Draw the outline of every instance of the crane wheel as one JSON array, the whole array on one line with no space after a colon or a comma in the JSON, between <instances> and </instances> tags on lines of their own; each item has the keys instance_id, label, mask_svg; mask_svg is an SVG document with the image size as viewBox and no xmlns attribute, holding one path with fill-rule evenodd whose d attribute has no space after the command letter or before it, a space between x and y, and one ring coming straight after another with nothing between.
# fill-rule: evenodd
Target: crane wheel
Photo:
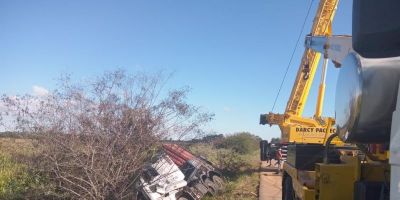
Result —
<instances>
[{"instance_id":1,"label":"crane wheel","mask_svg":"<svg viewBox=\"0 0 400 200\"><path fill-rule=\"evenodd\" d=\"M286 173L284 173L282 183L282 199L285 200L296 200L294 191L292 183L292 178Z\"/></svg>"}]
</instances>

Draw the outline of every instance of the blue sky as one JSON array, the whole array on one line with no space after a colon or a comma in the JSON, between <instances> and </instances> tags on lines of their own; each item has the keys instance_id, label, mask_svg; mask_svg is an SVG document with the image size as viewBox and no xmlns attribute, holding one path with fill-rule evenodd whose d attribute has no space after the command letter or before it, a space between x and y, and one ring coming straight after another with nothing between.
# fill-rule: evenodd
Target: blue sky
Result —
<instances>
[{"instance_id":1,"label":"blue sky","mask_svg":"<svg viewBox=\"0 0 400 200\"><path fill-rule=\"evenodd\" d=\"M267 139L281 135L279 128L258 125L259 114L269 112L276 94L308 8L309 0L284 1L262 0L247 1L237 0L137 0L116 1L40 0L33 1L11 0L0 0L0 92L11 95L25 93L40 92L40 87L49 90L54 89L57 77L62 73L72 73L77 79L96 76L106 70L121 68L131 72L166 70L175 74L168 84L170 88L188 86L192 88L188 100L193 104L202 106L206 110L215 114L215 119L205 129L219 133L227 134L242 131L248 131ZM340 1L333 27L334 34L351 34L351 1ZM276 111L283 112L295 77L303 50L303 36L276 107ZM330 63L328 73L325 115L333 116L334 96L337 72ZM312 93L305 111L305 115L313 116L317 84L313 84ZM319 1L314 1L310 16L307 21L304 34L308 34ZM319 82L318 73L314 81Z\"/></svg>"}]
</instances>

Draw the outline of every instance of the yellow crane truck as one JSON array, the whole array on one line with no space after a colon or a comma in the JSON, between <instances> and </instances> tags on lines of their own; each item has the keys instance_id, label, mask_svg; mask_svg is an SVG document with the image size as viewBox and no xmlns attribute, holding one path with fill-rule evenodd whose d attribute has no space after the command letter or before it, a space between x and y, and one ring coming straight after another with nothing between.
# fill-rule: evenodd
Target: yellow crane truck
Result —
<instances>
[{"instance_id":1,"label":"yellow crane truck","mask_svg":"<svg viewBox=\"0 0 400 200\"><path fill-rule=\"evenodd\" d=\"M400 110L400 98L397 98L398 94L400 75L400 8L400 1L390 1L353 0L353 33L354 37L341 35L331 36L331 26L339 0L321 0L313 24L311 32L305 39L305 49L293 88L284 114L269 113L260 115L260 124L278 125L281 130L281 141L288 144L287 159L283 166L282 183L282 200L389 200L400 200ZM322 116L323 103L325 91L325 79L328 60L332 61L339 72L336 89L335 110L335 118ZM315 114L311 117L304 117L302 114L321 56L323 61L321 78Z\"/></svg>"}]
</instances>

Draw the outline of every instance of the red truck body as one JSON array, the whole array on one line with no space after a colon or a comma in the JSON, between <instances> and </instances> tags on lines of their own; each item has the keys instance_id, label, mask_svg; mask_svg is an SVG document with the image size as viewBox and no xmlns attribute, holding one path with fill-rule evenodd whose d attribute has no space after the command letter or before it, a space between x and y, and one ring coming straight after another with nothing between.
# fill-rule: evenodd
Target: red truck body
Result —
<instances>
[{"instance_id":1,"label":"red truck body","mask_svg":"<svg viewBox=\"0 0 400 200\"><path fill-rule=\"evenodd\" d=\"M166 143L162 145L167 155L172 159L174 163L180 167L186 162L190 160L195 160L196 158L196 156L195 156L188 151L176 144Z\"/></svg>"}]
</instances>

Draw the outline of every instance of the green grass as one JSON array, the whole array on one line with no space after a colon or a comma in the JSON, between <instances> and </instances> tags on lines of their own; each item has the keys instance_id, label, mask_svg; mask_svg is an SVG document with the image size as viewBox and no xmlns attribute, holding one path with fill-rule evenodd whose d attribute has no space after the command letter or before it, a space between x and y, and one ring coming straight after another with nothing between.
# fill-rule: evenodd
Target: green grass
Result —
<instances>
[{"instance_id":1,"label":"green grass","mask_svg":"<svg viewBox=\"0 0 400 200\"><path fill-rule=\"evenodd\" d=\"M259 183L259 174L257 173L253 173L249 174L242 174L238 176L233 180L228 178L226 183L227 185L225 191L221 194L217 196L213 197L208 197L205 199L212 200L232 200L236 199L251 200L256 200L258 195L258 191L257 190Z\"/></svg>"},{"instance_id":2,"label":"green grass","mask_svg":"<svg viewBox=\"0 0 400 200\"><path fill-rule=\"evenodd\" d=\"M31 170L23 160L23 158L27 158L35 154L34 140L29 139L15 138L0 138L0 199L40 199L39 195L46 189L44 184L46 179Z\"/></svg>"},{"instance_id":3,"label":"green grass","mask_svg":"<svg viewBox=\"0 0 400 200\"><path fill-rule=\"evenodd\" d=\"M27 166L13 161L9 155L0 154L0 199L23 199L25 193L27 193L34 185L38 184L40 180L28 171Z\"/></svg>"}]
</instances>

